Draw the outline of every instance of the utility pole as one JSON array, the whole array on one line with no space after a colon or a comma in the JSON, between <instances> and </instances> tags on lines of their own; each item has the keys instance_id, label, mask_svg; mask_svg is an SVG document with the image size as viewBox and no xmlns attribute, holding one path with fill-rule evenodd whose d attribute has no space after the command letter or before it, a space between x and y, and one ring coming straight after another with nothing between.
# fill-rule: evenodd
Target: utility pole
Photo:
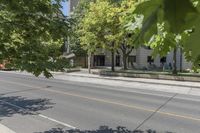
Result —
<instances>
[{"instance_id":1,"label":"utility pole","mask_svg":"<svg viewBox=\"0 0 200 133\"><path fill-rule=\"evenodd\" d=\"M91 53L92 52L88 51L88 73L91 73Z\"/></svg>"},{"instance_id":2,"label":"utility pole","mask_svg":"<svg viewBox=\"0 0 200 133\"><path fill-rule=\"evenodd\" d=\"M174 49L173 62L173 74L177 75L177 45Z\"/></svg>"},{"instance_id":3,"label":"utility pole","mask_svg":"<svg viewBox=\"0 0 200 133\"><path fill-rule=\"evenodd\" d=\"M184 71L183 70L183 50L181 46L180 48L180 72Z\"/></svg>"}]
</instances>

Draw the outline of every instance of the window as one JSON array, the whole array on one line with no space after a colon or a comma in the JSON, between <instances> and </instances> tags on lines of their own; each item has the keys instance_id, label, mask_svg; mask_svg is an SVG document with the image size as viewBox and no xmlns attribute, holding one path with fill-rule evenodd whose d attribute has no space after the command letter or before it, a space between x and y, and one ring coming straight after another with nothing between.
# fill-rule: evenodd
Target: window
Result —
<instances>
[{"instance_id":1,"label":"window","mask_svg":"<svg viewBox=\"0 0 200 133\"><path fill-rule=\"evenodd\" d=\"M128 58L128 62L132 62L130 63L136 62L136 56L129 56Z\"/></svg>"},{"instance_id":2,"label":"window","mask_svg":"<svg viewBox=\"0 0 200 133\"><path fill-rule=\"evenodd\" d=\"M144 48L148 50L152 50L150 46L145 46Z\"/></svg>"},{"instance_id":3,"label":"window","mask_svg":"<svg viewBox=\"0 0 200 133\"><path fill-rule=\"evenodd\" d=\"M120 66L120 55L116 55L116 66Z\"/></svg>"},{"instance_id":4,"label":"window","mask_svg":"<svg viewBox=\"0 0 200 133\"><path fill-rule=\"evenodd\" d=\"M165 62L166 64L166 57L163 57L160 59L160 63L164 64Z\"/></svg>"},{"instance_id":5,"label":"window","mask_svg":"<svg viewBox=\"0 0 200 133\"><path fill-rule=\"evenodd\" d=\"M105 56L103 55L94 55L94 63L93 61L94 64L92 65L97 66L105 66Z\"/></svg>"},{"instance_id":6,"label":"window","mask_svg":"<svg viewBox=\"0 0 200 133\"><path fill-rule=\"evenodd\" d=\"M152 50L152 48L150 46L142 45L143 48L147 50Z\"/></svg>"},{"instance_id":7,"label":"window","mask_svg":"<svg viewBox=\"0 0 200 133\"><path fill-rule=\"evenodd\" d=\"M154 60L152 56L148 56L147 58L147 62L150 63L150 64L154 62Z\"/></svg>"}]
</instances>

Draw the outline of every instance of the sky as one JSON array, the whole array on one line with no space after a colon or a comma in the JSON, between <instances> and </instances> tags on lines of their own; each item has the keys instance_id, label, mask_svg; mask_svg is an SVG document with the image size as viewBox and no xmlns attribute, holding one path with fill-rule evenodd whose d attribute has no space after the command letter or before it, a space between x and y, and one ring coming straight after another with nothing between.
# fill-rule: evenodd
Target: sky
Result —
<instances>
[{"instance_id":1,"label":"sky","mask_svg":"<svg viewBox=\"0 0 200 133\"><path fill-rule=\"evenodd\" d=\"M68 2L64 2L62 3L63 9L62 10L64 14L65 15L67 15L65 16L69 15L69 6Z\"/></svg>"}]
</instances>

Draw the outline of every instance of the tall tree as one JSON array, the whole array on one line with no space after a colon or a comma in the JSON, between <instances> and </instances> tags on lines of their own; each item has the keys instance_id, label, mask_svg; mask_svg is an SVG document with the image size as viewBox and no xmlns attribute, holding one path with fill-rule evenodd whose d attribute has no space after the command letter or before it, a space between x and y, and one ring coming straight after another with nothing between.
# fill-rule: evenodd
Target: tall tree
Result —
<instances>
[{"instance_id":1,"label":"tall tree","mask_svg":"<svg viewBox=\"0 0 200 133\"><path fill-rule=\"evenodd\" d=\"M90 6L90 2L94 2L96 0L79 0L78 4L71 15L73 22L71 33L73 34L70 39L70 47L72 48L72 52L75 52L76 55L81 56L88 56L88 68L89 74L91 71L91 58L92 54L95 50L93 48L91 49L87 48L89 47L85 45L85 43L90 43L90 42L83 40L81 42L81 38L84 39L81 37L83 32L79 30L83 28L82 21L85 16L87 13ZM83 42L84 44L82 44Z\"/></svg>"},{"instance_id":2,"label":"tall tree","mask_svg":"<svg viewBox=\"0 0 200 133\"><path fill-rule=\"evenodd\" d=\"M133 49L138 47L139 45L139 35L141 31L143 19L143 16L134 14L133 16L133 14L136 7L137 6L135 1L131 0L123 0L120 5L119 7L121 11L119 12L121 12L119 16L119 22L120 26L117 28L120 28L120 35L119 42L120 40L120 45L119 49L121 50L123 57L123 67L126 71L127 67L127 59L129 55L133 50Z\"/></svg>"},{"instance_id":3,"label":"tall tree","mask_svg":"<svg viewBox=\"0 0 200 133\"><path fill-rule=\"evenodd\" d=\"M98 48L102 48L110 50L111 52L112 71L114 71L114 56L115 52L118 47L119 42L118 42L120 34L119 29L119 19L118 15L120 12L119 8L115 7L111 2L104 0L98 0L95 2L91 2L89 8L85 14L80 24L80 29L79 29L81 44L85 47L91 52L92 52Z\"/></svg>"},{"instance_id":4,"label":"tall tree","mask_svg":"<svg viewBox=\"0 0 200 133\"><path fill-rule=\"evenodd\" d=\"M47 77L52 76L49 71L52 70L63 70L67 65L64 60L61 56L62 52L61 53L60 48L64 42L64 37L68 36L69 22L64 16L61 11L61 0L38 0L34 1L26 0L1 0L0 5L0 59L9 61L9 65L13 67L21 70L25 70L32 73L37 76L43 73Z\"/></svg>"},{"instance_id":5,"label":"tall tree","mask_svg":"<svg viewBox=\"0 0 200 133\"><path fill-rule=\"evenodd\" d=\"M86 45L90 50L90 47L94 48L94 46L97 48L101 48L112 51L111 52L111 62L112 71L114 71L115 62L114 60L115 52L120 48L123 54L123 61L124 69L127 69L127 58L128 56L132 51L134 47L138 46L138 42L139 34L142 24L143 17L139 15L132 15L134 12L136 4L136 2L132 0L116 1L96 0L98 1L91 2L87 11L82 19L81 23L80 23L82 28L78 30L81 31L81 37L82 43L86 41L85 40L89 41L87 43L92 45ZM94 43L98 44L95 46Z\"/></svg>"}]
</instances>

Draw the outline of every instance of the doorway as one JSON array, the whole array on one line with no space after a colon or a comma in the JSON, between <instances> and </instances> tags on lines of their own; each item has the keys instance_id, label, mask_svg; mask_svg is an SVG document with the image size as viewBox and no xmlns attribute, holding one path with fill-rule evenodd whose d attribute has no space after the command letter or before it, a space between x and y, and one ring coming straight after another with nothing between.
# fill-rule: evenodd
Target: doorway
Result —
<instances>
[{"instance_id":1,"label":"doorway","mask_svg":"<svg viewBox=\"0 0 200 133\"><path fill-rule=\"evenodd\" d=\"M120 55L116 55L116 66L118 66L119 68L120 64Z\"/></svg>"},{"instance_id":2,"label":"doorway","mask_svg":"<svg viewBox=\"0 0 200 133\"><path fill-rule=\"evenodd\" d=\"M94 66L105 66L105 55L94 55Z\"/></svg>"}]
</instances>

